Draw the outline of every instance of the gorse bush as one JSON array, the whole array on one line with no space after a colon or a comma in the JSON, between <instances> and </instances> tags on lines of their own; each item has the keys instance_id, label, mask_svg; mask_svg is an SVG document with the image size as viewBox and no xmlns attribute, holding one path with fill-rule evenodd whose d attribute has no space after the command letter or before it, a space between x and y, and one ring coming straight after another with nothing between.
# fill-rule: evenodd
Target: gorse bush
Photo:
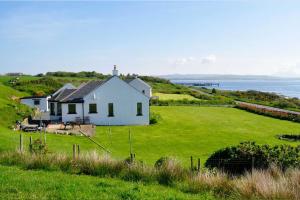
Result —
<instances>
[{"instance_id":1,"label":"gorse bush","mask_svg":"<svg viewBox=\"0 0 300 200\"><path fill-rule=\"evenodd\" d=\"M273 164L280 168L284 170L291 167L300 168L300 146L294 147L287 145L278 145L272 147L268 145L261 146L254 143L256 142L244 142L236 146L230 147L225 148L217 151L210 156L206 161L205 166L211 169L216 168L224 171L231 174L241 174L247 171L249 171L253 168L258 169L267 169Z\"/></svg>"}]
</instances>

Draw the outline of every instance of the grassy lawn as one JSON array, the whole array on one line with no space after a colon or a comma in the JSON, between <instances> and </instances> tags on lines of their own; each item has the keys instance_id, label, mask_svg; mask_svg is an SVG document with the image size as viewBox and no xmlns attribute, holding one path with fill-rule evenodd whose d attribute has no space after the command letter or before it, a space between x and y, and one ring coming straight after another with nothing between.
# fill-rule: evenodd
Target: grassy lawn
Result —
<instances>
[{"instance_id":1,"label":"grassy lawn","mask_svg":"<svg viewBox=\"0 0 300 200\"><path fill-rule=\"evenodd\" d=\"M158 96L159 98L159 100L181 100L185 99L190 100L198 100L198 99L190 95L186 94L172 94L158 93L154 93L153 96Z\"/></svg>"},{"instance_id":2,"label":"grassy lawn","mask_svg":"<svg viewBox=\"0 0 300 200\"><path fill-rule=\"evenodd\" d=\"M79 176L75 175L70 175L59 172L35 171L26 171L16 167L12 167L0 166L0 195L1 199L129 199L133 200L138 199L214 199L210 194L198 194L196 195L184 193L173 188L165 187L158 185L127 182L115 179L107 178L101 178L82 175Z\"/></svg>"},{"instance_id":3,"label":"grassy lawn","mask_svg":"<svg viewBox=\"0 0 300 200\"><path fill-rule=\"evenodd\" d=\"M166 107L158 107L152 106L151 110L161 115L162 119L159 124L148 126L119 126L111 127L111 135L108 134L108 127L97 127L94 139L109 149L112 153L112 157L123 159L129 155L129 150L128 133L130 127L133 140L133 150L137 158L142 160L149 164L153 165L156 160L162 156L174 156L181 160L187 167L189 163L189 158L191 155L202 159L202 164L210 154L219 149L231 145L236 145L242 141L251 140L255 141L260 144L269 144L273 145L285 143L294 144L299 144L299 143L283 141L276 139L275 135L283 133L300 133L300 124L258 115L233 108L215 107L170 106ZM68 136L48 134L47 141L50 151L71 153L72 149L72 144L80 144L82 151L100 150L86 138L77 136ZM15 149L18 147L18 141L19 135L14 132L0 126L0 150ZM32 135L37 138L40 135L36 133L26 134L25 141L27 146L29 140L28 136Z\"/></svg>"}]
</instances>

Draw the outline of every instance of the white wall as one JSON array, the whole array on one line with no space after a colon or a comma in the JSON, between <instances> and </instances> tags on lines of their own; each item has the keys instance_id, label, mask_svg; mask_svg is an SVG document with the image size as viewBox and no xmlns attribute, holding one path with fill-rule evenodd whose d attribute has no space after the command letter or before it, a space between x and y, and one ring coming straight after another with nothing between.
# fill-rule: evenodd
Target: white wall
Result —
<instances>
[{"instance_id":1,"label":"white wall","mask_svg":"<svg viewBox=\"0 0 300 200\"><path fill-rule=\"evenodd\" d=\"M51 97L45 97L43 98L31 98L21 99L21 103L29 106L33 108L36 107L40 109L42 111L48 112L46 111L50 110L48 108L48 99ZM40 105L34 105L34 100L40 100Z\"/></svg>"},{"instance_id":2,"label":"white wall","mask_svg":"<svg viewBox=\"0 0 300 200\"><path fill-rule=\"evenodd\" d=\"M76 106L76 114L68 114L68 103L63 103L62 106L62 122L66 122L75 121L76 116L77 117L80 117L82 120L83 115L81 114L83 113L82 110L82 103L74 103ZM69 104L74 104L72 103L71 103Z\"/></svg>"},{"instance_id":3,"label":"white wall","mask_svg":"<svg viewBox=\"0 0 300 200\"><path fill-rule=\"evenodd\" d=\"M90 116L90 122L97 125L149 125L149 98L130 86L126 83L115 76L85 97L84 100L84 116ZM82 104L77 104L76 106L77 114L67 114L68 110L68 105L63 103L62 108L62 118L63 122L70 121L74 121L76 117L82 117ZM89 114L89 103L97 103L97 113L93 114ZM108 117L108 103L114 103L114 117ZM141 101L143 108L143 116L137 116L137 103Z\"/></svg>"},{"instance_id":4,"label":"white wall","mask_svg":"<svg viewBox=\"0 0 300 200\"><path fill-rule=\"evenodd\" d=\"M145 95L149 97L153 96L152 95L152 90L150 86L146 83L140 79L138 78L136 78L130 82L128 83L139 91L142 92L143 90L145 91Z\"/></svg>"}]
</instances>

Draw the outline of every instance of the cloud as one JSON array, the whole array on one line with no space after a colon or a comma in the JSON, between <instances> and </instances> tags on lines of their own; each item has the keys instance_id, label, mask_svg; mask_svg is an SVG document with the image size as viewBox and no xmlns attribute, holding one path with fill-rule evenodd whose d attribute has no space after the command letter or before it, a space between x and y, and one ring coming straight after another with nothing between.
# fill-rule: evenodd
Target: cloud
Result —
<instances>
[{"instance_id":1,"label":"cloud","mask_svg":"<svg viewBox=\"0 0 300 200\"><path fill-rule=\"evenodd\" d=\"M216 61L216 56L214 55L209 55L203 58L201 58L201 62L202 64L206 64L215 63Z\"/></svg>"},{"instance_id":2,"label":"cloud","mask_svg":"<svg viewBox=\"0 0 300 200\"><path fill-rule=\"evenodd\" d=\"M174 61L174 64L179 65L185 65L193 62L194 60L195 62L195 58L191 57L186 57L188 58L182 57L184 58L179 58Z\"/></svg>"},{"instance_id":3,"label":"cloud","mask_svg":"<svg viewBox=\"0 0 300 200\"><path fill-rule=\"evenodd\" d=\"M191 56L187 57L183 57L169 60L170 63L176 65L176 66L181 65L186 65L203 64L208 64L215 63L217 59L215 55L212 54L204 57L202 57L196 58Z\"/></svg>"}]
</instances>

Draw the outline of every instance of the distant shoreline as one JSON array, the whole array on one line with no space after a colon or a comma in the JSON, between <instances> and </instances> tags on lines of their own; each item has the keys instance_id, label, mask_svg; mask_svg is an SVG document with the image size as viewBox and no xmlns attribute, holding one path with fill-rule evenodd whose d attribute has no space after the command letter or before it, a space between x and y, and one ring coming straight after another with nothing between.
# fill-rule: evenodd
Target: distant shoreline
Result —
<instances>
[{"instance_id":1,"label":"distant shoreline","mask_svg":"<svg viewBox=\"0 0 300 200\"><path fill-rule=\"evenodd\" d=\"M246 79L242 80L236 79L228 79L224 80L220 79L171 79L169 80L173 83L204 83L202 84L209 83L218 83L218 85L208 86L203 86L209 88L214 88L223 90L242 91L253 90L265 92L271 92L289 97L295 97L300 98L300 80L298 79L278 79L280 80L272 79L265 80L259 79Z\"/></svg>"}]
</instances>

